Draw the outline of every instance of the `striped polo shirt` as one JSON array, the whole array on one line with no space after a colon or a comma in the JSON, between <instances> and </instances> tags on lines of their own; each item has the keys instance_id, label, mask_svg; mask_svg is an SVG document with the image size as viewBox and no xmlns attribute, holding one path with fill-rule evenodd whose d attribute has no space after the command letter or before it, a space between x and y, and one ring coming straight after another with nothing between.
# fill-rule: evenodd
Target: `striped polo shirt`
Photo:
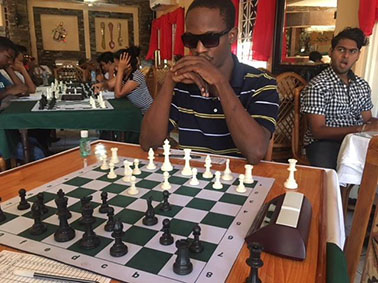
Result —
<instances>
[{"instance_id":1,"label":"striped polo shirt","mask_svg":"<svg viewBox=\"0 0 378 283\"><path fill-rule=\"evenodd\" d=\"M215 154L240 155L240 151L235 146L228 128L221 103L217 97L202 97L199 88L193 84L184 84L180 83L175 86L170 110L169 131L177 127L179 131L179 148L190 148L197 151L206 152ZM275 129L279 105L279 101L275 79L264 73L250 66L238 62L237 57L233 55L234 67L230 84L241 103L251 116L261 125L273 133Z\"/></svg>"}]
</instances>

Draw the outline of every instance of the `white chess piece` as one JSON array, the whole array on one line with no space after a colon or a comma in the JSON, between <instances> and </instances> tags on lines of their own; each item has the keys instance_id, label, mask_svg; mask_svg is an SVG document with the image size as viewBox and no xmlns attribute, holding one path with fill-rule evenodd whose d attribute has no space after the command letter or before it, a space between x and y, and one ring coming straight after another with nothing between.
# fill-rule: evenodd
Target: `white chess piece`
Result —
<instances>
[{"instance_id":1,"label":"white chess piece","mask_svg":"<svg viewBox=\"0 0 378 283\"><path fill-rule=\"evenodd\" d=\"M142 173L140 169L139 168L139 159L134 159L134 168L132 172L133 175L140 175Z\"/></svg>"},{"instance_id":2,"label":"white chess piece","mask_svg":"<svg viewBox=\"0 0 378 283\"><path fill-rule=\"evenodd\" d=\"M115 172L114 173L114 169L115 165L111 162L109 164L110 170L107 176L108 179L115 179L117 176Z\"/></svg>"},{"instance_id":3,"label":"white chess piece","mask_svg":"<svg viewBox=\"0 0 378 283\"><path fill-rule=\"evenodd\" d=\"M136 185L136 178L135 176L131 176L131 181L130 179L131 185L127 191L127 193L131 195L135 195L139 193L139 190L137 189L135 183Z\"/></svg>"},{"instance_id":4,"label":"white chess piece","mask_svg":"<svg viewBox=\"0 0 378 283\"><path fill-rule=\"evenodd\" d=\"M192 171L192 177L189 183L190 185L195 186L199 185L199 180L197 178L197 168L193 168Z\"/></svg>"},{"instance_id":5,"label":"white chess piece","mask_svg":"<svg viewBox=\"0 0 378 283\"><path fill-rule=\"evenodd\" d=\"M169 179L170 176L168 172L166 171L163 173L164 181L161 186L161 187L163 190L167 190L171 189L171 184L170 184L168 179Z\"/></svg>"},{"instance_id":6,"label":"white chess piece","mask_svg":"<svg viewBox=\"0 0 378 283\"><path fill-rule=\"evenodd\" d=\"M227 159L226 162L226 167L223 173L222 178L223 180L228 181L232 180L233 178L232 171L231 173L230 166L230 159Z\"/></svg>"},{"instance_id":7,"label":"white chess piece","mask_svg":"<svg viewBox=\"0 0 378 283\"><path fill-rule=\"evenodd\" d=\"M245 176L244 174L240 174L239 177L239 184L236 189L237 192L240 193L245 193L246 191L246 186L245 188L244 183Z\"/></svg>"},{"instance_id":8,"label":"white chess piece","mask_svg":"<svg viewBox=\"0 0 378 283\"><path fill-rule=\"evenodd\" d=\"M118 152L118 148L114 147L112 147L111 150L112 153L110 162L115 163L113 164L117 164L119 163Z\"/></svg>"},{"instance_id":9,"label":"white chess piece","mask_svg":"<svg viewBox=\"0 0 378 283\"><path fill-rule=\"evenodd\" d=\"M216 171L215 174L215 181L212 186L213 188L218 190L223 188L223 186L221 182L220 183L221 173L220 171Z\"/></svg>"},{"instance_id":10,"label":"white chess piece","mask_svg":"<svg viewBox=\"0 0 378 283\"><path fill-rule=\"evenodd\" d=\"M245 176L244 183L247 184L252 184L254 181L252 174L253 165L247 164L243 167L245 167Z\"/></svg>"},{"instance_id":11,"label":"white chess piece","mask_svg":"<svg viewBox=\"0 0 378 283\"><path fill-rule=\"evenodd\" d=\"M170 145L168 140L167 138L164 142L163 148L164 150L164 161L161 168L162 171L171 171L173 170L173 166L171 164L169 159L170 151Z\"/></svg>"},{"instance_id":12,"label":"white chess piece","mask_svg":"<svg viewBox=\"0 0 378 283\"><path fill-rule=\"evenodd\" d=\"M204 167L206 168L205 172L202 174L203 178L209 179L213 178L213 175L210 169L212 165L211 164L211 159L209 155L207 155L205 159L205 163Z\"/></svg>"},{"instance_id":13,"label":"white chess piece","mask_svg":"<svg viewBox=\"0 0 378 283\"><path fill-rule=\"evenodd\" d=\"M182 175L187 176L191 176L192 174L192 170L190 166L190 162L191 156L190 158L191 149L184 149L184 156L185 164L183 170L181 172Z\"/></svg>"},{"instance_id":14,"label":"white chess piece","mask_svg":"<svg viewBox=\"0 0 378 283\"><path fill-rule=\"evenodd\" d=\"M93 97L91 95L89 102L91 106L92 109L96 109L97 108L96 103Z\"/></svg>"},{"instance_id":15,"label":"white chess piece","mask_svg":"<svg viewBox=\"0 0 378 283\"><path fill-rule=\"evenodd\" d=\"M107 163L107 158L106 154L104 154L100 157L102 161L102 164L100 168L102 170L108 170L109 168L108 164Z\"/></svg>"},{"instance_id":16,"label":"white chess piece","mask_svg":"<svg viewBox=\"0 0 378 283\"><path fill-rule=\"evenodd\" d=\"M298 185L294 177L294 173L298 170L295 168L297 161L296 159L289 159L289 167L288 169L290 173L288 178L285 182L284 184L285 188L290 189L297 189L298 187Z\"/></svg>"},{"instance_id":17,"label":"white chess piece","mask_svg":"<svg viewBox=\"0 0 378 283\"><path fill-rule=\"evenodd\" d=\"M125 182L131 182L132 172L132 168L131 170L130 166L132 163L127 160L124 160L123 165L124 163L124 177L121 179Z\"/></svg>"},{"instance_id":18,"label":"white chess piece","mask_svg":"<svg viewBox=\"0 0 378 283\"><path fill-rule=\"evenodd\" d=\"M155 159L154 154L154 152L152 148L150 148L148 152L148 158L149 162L146 168L149 170L153 170L156 169L156 165L155 165L153 160Z\"/></svg>"}]
</instances>

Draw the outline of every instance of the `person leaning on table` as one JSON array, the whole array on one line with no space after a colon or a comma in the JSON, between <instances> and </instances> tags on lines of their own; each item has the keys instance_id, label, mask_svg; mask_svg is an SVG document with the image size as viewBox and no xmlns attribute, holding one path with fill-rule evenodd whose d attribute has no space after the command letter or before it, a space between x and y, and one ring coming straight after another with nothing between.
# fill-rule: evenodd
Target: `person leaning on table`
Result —
<instances>
[{"instance_id":1,"label":"person leaning on table","mask_svg":"<svg viewBox=\"0 0 378 283\"><path fill-rule=\"evenodd\" d=\"M347 134L368 131L378 131L378 119L372 117L371 109L374 107L371 100L371 91L367 82L361 78L355 75L351 69L359 58L361 47L367 45L368 41L360 28L352 28L348 27L335 36L332 40L329 54L331 58L331 65L310 81L307 87L302 91L301 98L301 112L304 113L309 124L309 128L305 134L304 141L306 148L306 153L311 165L321 167L336 169L338 153L343 139Z\"/></svg>"}]
</instances>

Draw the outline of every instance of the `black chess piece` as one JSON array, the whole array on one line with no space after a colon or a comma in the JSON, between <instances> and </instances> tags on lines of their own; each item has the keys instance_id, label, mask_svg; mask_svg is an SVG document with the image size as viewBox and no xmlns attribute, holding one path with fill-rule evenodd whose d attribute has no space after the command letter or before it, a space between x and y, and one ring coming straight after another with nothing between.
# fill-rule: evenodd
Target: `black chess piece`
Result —
<instances>
[{"instance_id":1,"label":"black chess piece","mask_svg":"<svg viewBox=\"0 0 378 283\"><path fill-rule=\"evenodd\" d=\"M18 210L25 210L29 208L30 208L30 203L27 202L26 197L26 191L25 189L21 189L19 190L20 202L17 207Z\"/></svg>"},{"instance_id":2,"label":"black chess piece","mask_svg":"<svg viewBox=\"0 0 378 283\"><path fill-rule=\"evenodd\" d=\"M54 234L54 237L55 241L60 242L66 242L72 240L75 236L75 230L69 225L67 220L68 216L65 210L58 210L59 223L59 227L58 228Z\"/></svg>"},{"instance_id":3,"label":"black chess piece","mask_svg":"<svg viewBox=\"0 0 378 283\"><path fill-rule=\"evenodd\" d=\"M102 203L99 209L99 212L102 213L107 213L109 206L109 204L107 202L108 195L107 192L103 191L101 194Z\"/></svg>"},{"instance_id":4,"label":"black chess piece","mask_svg":"<svg viewBox=\"0 0 378 283\"><path fill-rule=\"evenodd\" d=\"M47 227L46 226L41 220L41 213L42 215L41 209L37 201L32 205L31 212L32 210L32 216L34 220L34 224L32 226L29 230L30 234L35 235L40 235L46 232L47 231Z\"/></svg>"},{"instance_id":5,"label":"black chess piece","mask_svg":"<svg viewBox=\"0 0 378 283\"><path fill-rule=\"evenodd\" d=\"M123 233L123 225L122 223L118 218L115 222L113 232L111 235L115 240L115 241L114 245L110 248L110 255L114 257L120 257L124 255L128 252L128 250L127 246L123 243L122 239Z\"/></svg>"},{"instance_id":6,"label":"black chess piece","mask_svg":"<svg viewBox=\"0 0 378 283\"><path fill-rule=\"evenodd\" d=\"M263 266L263 262L261 259L262 246L258 243L254 242L250 244L248 244L248 248L250 252L250 256L246 261L246 262L251 268L250 274L248 278L246 279L246 283L261 283L261 281L258 276L258 268L262 267Z\"/></svg>"},{"instance_id":7,"label":"black chess piece","mask_svg":"<svg viewBox=\"0 0 378 283\"><path fill-rule=\"evenodd\" d=\"M91 200L92 200L92 196L85 196L83 197L82 197L80 201L81 201L81 209L83 215L83 213L84 207L89 204L90 204ZM81 225L85 225L84 220L84 216L82 216L79 220L79 224Z\"/></svg>"},{"instance_id":8,"label":"black chess piece","mask_svg":"<svg viewBox=\"0 0 378 283\"><path fill-rule=\"evenodd\" d=\"M160 238L159 240L160 244L165 245L170 245L174 242L174 238L173 237L170 233L170 220L168 219L164 219L163 222L163 229L162 227L163 234Z\"/></svg>"},{"instance_id":9,"label":"black chess piece","mask_svg":"<svg viewBox=\"0 0 378 283\"><path fill-rule=\"evenodd\" d=\"M155 225L158 221L157 217L155 217L155 213L154 209L152 205L152 197L150 196L147 200L147 210L145 214L145 216L142 221L143 224L147 226L151 226Z\"/></svg>"},{"instance_id":10,"label":"black chess piece","mask_svg":"<svg viewBox=\"0 0 378 283\"><path fill-rule=\"evenodd\" d=\"M187 240L183 239L176 241L177 253L177 257L174 264L173 265L173 271L177 274L182 275L186 275L192 272L193 268L193 264L190 262L189 251L189 244Z\"/></svg>"},{"instance_id":11,"label":"black chess piece","mask_svg":"<svg viewBox=\"0 0 378 283\"><path fill-rule=\"evenodd\" d=\"M0 208L0 222L3 222L6 218L6 216L1 208L1 205ZM1 198L0 196L0 203L2 199Z\"/></svg>"},{"instance_id":12,"label":"black chess piece","mask_svg":"<svg viewBox=\"0 0 378 283\"><path fill-rule=\"evenodd\" d=\"M91 249L98 247L100 244L100 239L93 230L92 225L95 221L95 219L93 216L93 209L90 203L88 203L82 208L83 222L86 226L86 229L81 240L79 242L80 247L81 247L88 250Z\"/></svg>"},{"instance_id":13,"label":"black chess piece","mask_svg":"<svg viewBox=\"0 0 378 283\"><path fill-rule=\"evenodd\" d=\"M193 231L194 240L192 242L190 246L190 251L193 253L201 253L204 249L204 247L202 243L199 239L199 237L201 233L201 229L199 225L195 225L197 226L194 226Z\"/></svg>"},{"instance_id":14,"label":"black chess piece","mask_svg":"<svg viewBox=\"0 0 378 283\"><path fill-rule=\"evenodd\" d=\"M113 231L115 223L114 218L114 209L113 207L109 207L108 210L107 214L108 218L108 220L104 227L105 231L109 232Z\"/></svg>"},{"instance_id":15,"label":"black chess piece","mask_svg":"<svg viewBox=\"0 0 378 283\"><path fill-rule=\"evenodd\" d=\"M58 193L57 191L57 197L55 200L58 212L57 213L59 216L59 213L64 213L67 215L67 219L70 219L72 216L71 212L69 211L67 206L68 202L68 198L64 196L66 195L65 194L62 189L59 189Z\"/></svg>"},{"instance_id":16,"label":"black chess piece","mask_svg":"<svg viewBox=\"0 0 378 283\"><path fill-rule=\"evenodd\" d=\"M48 213L48 208L45 206L44 201L44 194L45 193L41 192L37 194L37 203L40 207L41 213L44 214Z\"/></svg>"},{"instance_id":17,"label":"black chess piece","mask_svg":"<svg viewBox=\"0 0 378 283\"><path fill-rule=\"evenodd\" d=\"M166 189L164 192L163 190L163 202L161 206L160 205L160 210L164 212L170 211L172 208L169 202L168 203L168 199L170 194Z\"/></svg>"}]
</instances>

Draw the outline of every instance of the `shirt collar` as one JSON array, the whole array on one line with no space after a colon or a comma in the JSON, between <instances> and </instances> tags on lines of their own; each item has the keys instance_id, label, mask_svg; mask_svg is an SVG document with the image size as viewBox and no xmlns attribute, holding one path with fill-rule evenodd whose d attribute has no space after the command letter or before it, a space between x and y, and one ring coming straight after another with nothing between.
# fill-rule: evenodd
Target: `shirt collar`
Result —
<instances>
[{"instance_id":1,"label":"shirt collar","mask_svg":"<svg viewBox=\"0 0 378 283\"><path fill-rule=\"evenodd\" d=\"M243 66L244 65L240 63L237 58L233 53L232 56L234 63L234 67L232 71L232 74L230 82L232 88L240 88L244 85L243 84L245 73Z\"/></svg>"},{"instance_id":2,"label":"shirt collar","mask_svg":"<svg viewBox=\"0 0 378 283\"><path fill-rule=\"evenodd\" d=\"M330 74L333 81L342 83L343 85L344 83L341 79L335 72L332 67L331 65L328 69ZM352 70L349 70L347 75L349 80L354 81L356 81L356 76Z\"/></svg>"}]
</instances>

